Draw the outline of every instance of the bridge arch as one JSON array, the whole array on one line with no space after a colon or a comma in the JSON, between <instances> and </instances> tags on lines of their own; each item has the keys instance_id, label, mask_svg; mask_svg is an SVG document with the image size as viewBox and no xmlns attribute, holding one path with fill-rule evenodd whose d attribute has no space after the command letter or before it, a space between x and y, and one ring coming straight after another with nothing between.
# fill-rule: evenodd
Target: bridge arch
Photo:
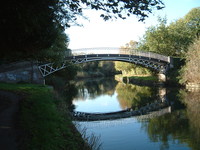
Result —
<instances>
[{"instance_id":1,"label":"bridge arch","mask_svg":"<svg viewBox=\"0 0 200 150\"><path fill-rule=\"evenodd\" d=\"M38 66L39 69L43 77L45 77L55 72L65 68L66 67L67 67L68 62L75 64L79 64L84 63L95 61L119 61L137 64L148 68L152 69L160 74L164 75L172 64L171 58L168 56L166 56L150 52L139 51L135 50L128 50L122 51L118 48L90 48L86 49L80 49L72 50L72 52L71 56L65 56L65 61L60 67L56 67L51 63L43 64Z\"/></svg>"}]
</instances>

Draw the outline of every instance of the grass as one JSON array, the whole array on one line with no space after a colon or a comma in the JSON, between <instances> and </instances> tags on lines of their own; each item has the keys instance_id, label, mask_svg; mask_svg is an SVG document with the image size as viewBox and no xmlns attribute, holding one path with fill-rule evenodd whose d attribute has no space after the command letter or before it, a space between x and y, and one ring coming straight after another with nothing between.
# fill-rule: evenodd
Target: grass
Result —
<instances>
[{"instance_id":1,"label":"grass","mask_svg":"<svg viewBox=\"0 0 200 150\"><path fill-rule=\"evenodd\" d=\"M22 137L22 141L23 145L21 145L21 149L38 150L75 150L84 149L85 144L82 139L80 134L73 129L74 127L72 124L71 120L60 111L59 111L57 107L61 100L55 98L54 95L53 90L47 87L42 85L24 84L10 84L0 83L0 89L14 92L22 96L23 98L20 103L19 122L19 127L24 130L25 136Z\"/></svg>"}]
</instances>

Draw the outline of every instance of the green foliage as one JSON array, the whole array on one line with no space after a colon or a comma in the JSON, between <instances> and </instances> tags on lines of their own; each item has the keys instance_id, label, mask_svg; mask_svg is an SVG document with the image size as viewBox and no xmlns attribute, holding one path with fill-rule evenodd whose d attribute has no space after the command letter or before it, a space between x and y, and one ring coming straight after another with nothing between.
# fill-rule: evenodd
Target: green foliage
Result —
<instances>
[{"instance_id":1,"label":"green foliage","mask_svg":"<svg viewBox=\"0 0 200 150\"><path fill-rule=\"evenodd\" d=\"M65 32L59 29L58 31L57 29L58 34L55 38L55 40L49 48L43 49L37 53L36 53L34 57L36 58L34 59L40 60L44 62L50 62L59 63L63 63L64 59L64 56L68 56L70 52L71 51L67 48L69 40L69 39L65 33L63 33Z\"/></svg>"},{"instance_id":2,"label":"green foliage","mask_svg":"<svg viewBox=\"0 0 200 150\"><path fill-rule=\"evenodd\" d=\"M53 74L54 76L63 78L65 81L65 82L69 82L69 81L74 79L76 75L78 70L78 66L72 64L68 64L66 65L67 67L63 69L58 71ZM50 75L49 78L51 78Z\"/></svg>"},{"instance_id":3,"label":"green foliage","mask_svg":"<svg viewBox=\"0 0 200 150\"><path fill-rule=\"evenodd\" d=\"M101 63L100 61L98 65L100 72L101 72L106 76L108 76L116 74L115 66L114 62L110 61L101 61Z\"/></svg>"},{"instance_id":4,"label":"green foliage","mask_svg":"<svg viewBox=\"0 0 200 150\"><path fill-rule=\"evenodd\" d=\"M171 69L166 73L167 80L166 85L172 86L175 87L175 86L178 87L176 86L180 87L181 85L179 82L180 76L179 78L180 74L180 70L185 64L185 59L179 58L173 58L173 68L169 68Z\"/></svg>"},{"instance_id":5,"label":"green foliage","mask_svg":"<svg viewBox=\"0 0 200 150\"><path fill-rule=\"evenodd\" d=\"M57 109L56 103L59 103L60 100L54 98L53 92L48 87L39 85L21 84L0 84L0 88L5 90L14 91L24 95L24 99L21 101L19 119L20 119L19 123L20 123L19 127L25 131L26 135L25 137L22 137L23 142L21 146L22 150L23 149L35 150L33 149L41 150L60 150L64 149L69 150L75 150L84 148L83 142L81 138L80 134L76 133L72 130L72 124L68 117Z\"/></svg>"},{"instance_id":6,"label":"green foliage","mask_svg":"<svg viewBox=\"0 0 200 150\"><path fill-rule=\"evenodd\" d=\"M153 81L157 81L159 79L155 76L141 76L143 77L131 76L133 77L128 77L130 78L140 80L147 80L145 81L149 80Z\"/></svg>"},{"instance_id":7,"label":"green foliage","mask_svg":"<svg viewBox=\"0 0 200 150\"><path fill-rule=\"evenodd\" d=\"M153 73L150 70L141 66L140 66L130 63L123 62L117 61L115 63L115 68L117 71L121 71L123 75L150 75ZM127 54L131 53L128 51L133 50L137 50L138 46L138 43L136 41L132 41L131 39L131 41L120 48L120 52L123 54Z\"/></svg>"},{"instance_id":8,"label":"green foliage","mask_svg":"<svg viewBox=\"0 0 200 150\"><path fill-rule=\"evenodd\" d=\"M190 45L194 38L193 34L192 34L190 29L184 19L180 19L176 21L171 23L168 27L168 29L170 33L170 44L172 45L171 48L172 53L171 54L172 56L176 56L183 57L184 53L187 52L188 48L189 44Z\"/></svg>"},{"instance_id":9,"label":"green foliage","mask_svg":"<svg viewBox=\"0 0 200 150\"><path fill-rule=\"evenodd\" d=\"M158 21L158 25L149 27L146 32L142 39L140 40L139 45L139 49L147 51L151 51L157 53L170 56L176 56L183 57L185 52L187 52L188 48L188 46L192 43L195 38L199 36L200 32L200 8L194 8L184 17L167 25L167 19L165 18L163 19L159 18Z\"/></svg>"},{"instance_id":10,"label":"green foliage","mask_svg":"<svg viewBox=\"0 0 200 150\"><path fill-rule=\"evenodd\" d=\"M200 34L200 7L196 7L198 8L193 8L184 18L185 21L190 30L194 37L195 36L197 38L199 38Z\"/></svg>"},{"instance_id":11,"label":"green foliage","mask_svg":"<svg viewBox=\"0 0 200 150\"><path fill-rule=\"evenodd\" d=\"M78 68L79 66L79 71L77 75L78 78L95 77L101 77L112 76L116 74L118 72L115 70L115 66L114 62L110 61L93 61L95 62L90 62L82 64L79 65Z\"/></svg>"},{"instance_id":12,"label":"green foliage","mask_svg":"<svg viewBox=\"0 0 200 150\"><path fill-rule=\"evenodd\" d=\"M185 56L186 56L186 65L181 69L181 73L180 78L181 78L180 82L183 84L186 84L190 82L193 83L200 84L200 62L199 64L200 56L200 39L197 39L189 48L189 49Z\"/></svg>"},{"instance_id":13,"label":"green foliage","mask_svg":"<svg viewBox=\"0 0 200 150\"><path fill-rule=\"evenodd\" d=\"M139 76L147 75L151 75L153 74L149 69L145 68L144 67L129 63L121 62L115 62L115 66L116 70L121 71L124 76L128 76L132 75Z\"/></svg>"},{"instance_id":14,"label":"green foliage","mask_svg":"<svg viewBox=\"0 0 200 150\"><path fill-rule=\"evenodd\" d=\"M144 37L145 41L145 46L140 47L139 49L146 50L144 51L149 51L166 55L171 55L171 50L170 35L168 28L166 24L167 23L166 19L163 19L159 18L159 24L156 26L149 27L146 32ZM146 49L142 49L145 47L146 47Z\"/></svg>"}]
</instances>

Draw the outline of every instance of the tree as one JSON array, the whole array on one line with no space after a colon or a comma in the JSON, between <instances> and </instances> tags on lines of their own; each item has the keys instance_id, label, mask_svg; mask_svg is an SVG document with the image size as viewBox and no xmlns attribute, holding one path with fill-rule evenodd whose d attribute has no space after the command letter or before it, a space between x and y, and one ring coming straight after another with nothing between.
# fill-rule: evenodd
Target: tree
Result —
<instances>
[{"instance_id":1,"label":"tree","mask_svg":"<svg viewBox=\"0 0 200 150\"><path fill-rule=\"evenodd\" d=\"M149 27L145 33L142 43L139 44L139 49L147 51L149 51L166 55L173 55L173 50L171 42L171 35L169 31L169 29L167 25L167 20L165 17L164 19L160 18L158 20L158 25Z\"/></svg>"},{"instance_id":2,"label":"tree","mask_svg":"<svg viewBox=\"0 0 200 150\"><path fill-rule=\"evenodd\" d=\"M183 56L186 51L187 53L188 47L192 42L194 38L192 37L195 37L191 34L191 30L190 30L185 22L185 20L181 18L182 19L180 19L176 21L171 23L168 28L169 28L170 39L171 49L171 55L174 56L184 57Z\"/></svg>"},{"instance_id":3,"label":"tree","mask_svg":"<svg viewBox=\"0 0 200 150\"><path fill-rule=\"evenodd\" d=\"M200 34L200 7L196 7L198 8L193 8L184 18L185 21L187 25L191 31L192 33L195 37L195 38L199 38Z\"/></svg>"},{"instance_id":4,"label":"tree","mask_svg":"<svg viewBox=\"0 0 200 150\"><path fill-rule=\"evenodd\" d=\"M48 50L54 46L58 40L57 40L63 33L64 29L60 22L56 21L57 16L55 13L57 9L57 0L32 0L28 1L22 0L16 1L18 0L9 0L2 4L0 11L1 16L1 20L0 24L1 30L1 43L0 41L1 57L0 55L1 60L4 59L14 60L31 58L32 59L37 59L38 53L44 50ZM66 40L65 38L62 42L65 44ZM44 55L40 58L47 57L49 56Z\"/></svg>"},{"instance_id":5,"label":"tree","mask_svg":"<svg viewBox=\"0 0 200 150\"><path fill-rule=\"evenodd\" d=\"M143 37L139 42L139 49L147 51L151 51L165 55L183 57L184 55L188 50L188 46L192 43L195 38L199 37L200 31L200 8L194 8L187 14L182 18L178 19L178 20L173 22L168 25L167 24L167 20L165 17L164 19L160 18L158 20L158 25L149 27L145 33Z\"/></svg>"},{"instance_id":6,"label":"tree","mask_svg":"<svg viewBox=\"0 0 200 150\"><path fill-rule=\"evenodd\" d=\"M180 79L181 78L180 82L183 84L192 83L200 84L200 62L199 64L200 56L200 39L197 39L189 48L189 49L185 56L186 56L186 64L181 70L181 75Z\"/></svg>"},{"instance_id":7,"label":"tree","mask_svg":"<svg viewBox=\"0 0 200 150\"><path fill-rule=\"evenodd\" d=\"M189 45L197 38L199 37L200 31L200 7L196 8L194 8L190 11L182 18L178 19L177 21L173 22L169 25L169 29L171 37L171 44L174 46L171 48L175 49L173 51L179 56L184 56L184 52L185 54L188 50Z\"/></svg>"}]
</instances>

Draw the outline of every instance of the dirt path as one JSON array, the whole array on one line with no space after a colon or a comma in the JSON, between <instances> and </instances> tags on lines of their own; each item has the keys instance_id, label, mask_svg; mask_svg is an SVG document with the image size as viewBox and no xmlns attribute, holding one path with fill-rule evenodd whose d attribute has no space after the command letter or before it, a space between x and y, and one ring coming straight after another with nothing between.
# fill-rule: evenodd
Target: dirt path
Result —
<instances>
[{"instance_id":1,"label":"dirt path","mask_svg":"<svg viewBox=\"0 0 200 150\"><path fill-rule=\"evenodd\" d=\"M17 132L15 127L16 123L16 118L19 106L19 96L10 92L0 90L0 149L3 150L17 150L17 141L16 135Z\"/></svg>"}]
</instances>

